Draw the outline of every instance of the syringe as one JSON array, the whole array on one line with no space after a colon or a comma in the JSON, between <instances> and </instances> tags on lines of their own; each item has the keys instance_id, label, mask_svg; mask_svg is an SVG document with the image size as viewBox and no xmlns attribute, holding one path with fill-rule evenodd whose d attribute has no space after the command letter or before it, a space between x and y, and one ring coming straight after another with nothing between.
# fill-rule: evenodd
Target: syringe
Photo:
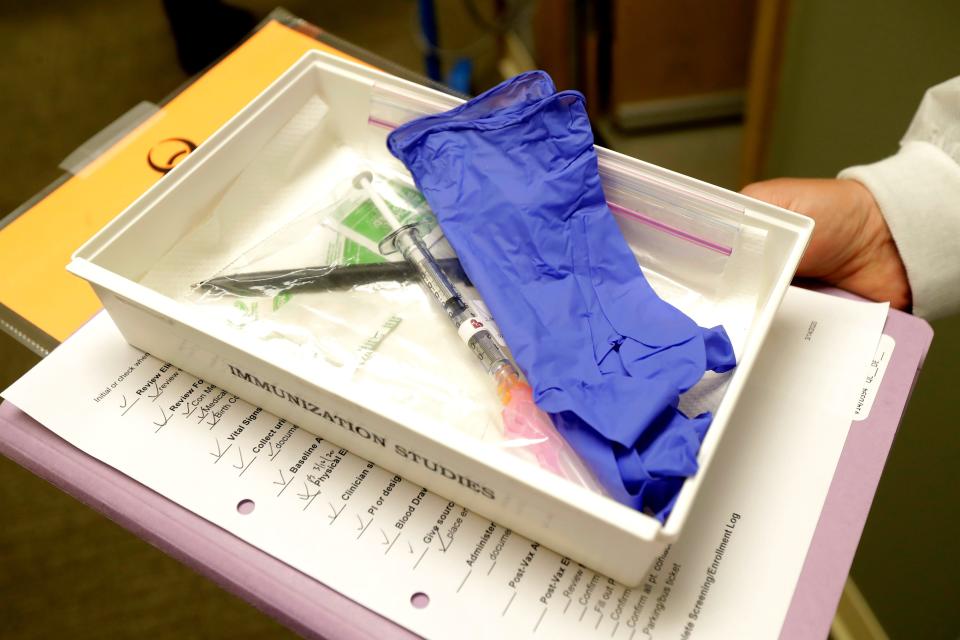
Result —
<instances>
[{"instance_id":1,"label":"syringe","mask_svg":"<svg viewBox=\"0 0 960 640\"><path fill-rule=\"evenodd\" d=\"M506 435L520 439L529 446L541 465L551 471L596 491L603 492L600 486L566 442L556 431L546 414L538 409L532 399L532 389L524 381L483 320L465 302L457 289L444 272L424 242L417 224L402 224L374 188L372 172L362 172L354 178L354 187L364 191L392 230L379 244L380 254L387 255L398 251L417 273L419 280L448 316L462 339L480 361L496 383L503 410L504 431Z\"/></svg>"}]
</instances>

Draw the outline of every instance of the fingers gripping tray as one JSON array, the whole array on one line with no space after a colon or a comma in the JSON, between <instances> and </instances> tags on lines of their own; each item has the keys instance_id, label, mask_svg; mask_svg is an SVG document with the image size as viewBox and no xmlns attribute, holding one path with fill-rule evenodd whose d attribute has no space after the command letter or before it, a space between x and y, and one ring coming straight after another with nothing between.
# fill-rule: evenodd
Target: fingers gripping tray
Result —
<instances>
[{"instance_id":1,"label":"fingers gripping tray","mask_svg":"<svg viewBox=\"0 0 960 640\"><path fill-rule=\"evenodd\" d=\"M414 482L628 585L638 584L653 559L679 535L771 323L813 229L810 219L598 147L600 176L608 206L648 281L659 295L703 326L723 325L733 344L739 366L726 374L708 374L679 400L687 416L709 411L715 416L698 454L699 471L686 480L665 523L545 469L517 441L502 436L497 393L448 322L392 256L380 256L367 201L356 187L356 175L374 176L399 199L383 204L414 225L443 264L456 261L403 166L387 151L386 137L395 127L415 117L456 107L455 98L319 52L306 54L267 89L74 254L69 271L89 281L128 342ZM318 266L326 273L386 274L333 291L300 286L240 295L199 295L196 283L238 272L275 273ZM463 296L483 307L466 281Z\"/></svg>"}]
</instances>

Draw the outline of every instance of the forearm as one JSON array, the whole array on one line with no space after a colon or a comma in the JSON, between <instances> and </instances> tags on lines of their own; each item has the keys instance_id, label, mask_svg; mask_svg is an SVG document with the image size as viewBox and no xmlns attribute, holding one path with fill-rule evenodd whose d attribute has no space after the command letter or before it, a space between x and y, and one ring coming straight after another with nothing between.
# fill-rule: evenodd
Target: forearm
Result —
<instances>
[{"instance_id":1,"label":"forearm","mask_svg":"<svg viewBox=\"0 0 960 640\"><path fill-rule=\"evenodd\" d=\"M838 176L863 183L872 193L886 221L905 267L912 294L914 313L927 318L936 318L960 312L960 163L960 78L955 78L928 91L903 141L899 153L876 163L844 169Z\"/></svg>"}]
</instances>

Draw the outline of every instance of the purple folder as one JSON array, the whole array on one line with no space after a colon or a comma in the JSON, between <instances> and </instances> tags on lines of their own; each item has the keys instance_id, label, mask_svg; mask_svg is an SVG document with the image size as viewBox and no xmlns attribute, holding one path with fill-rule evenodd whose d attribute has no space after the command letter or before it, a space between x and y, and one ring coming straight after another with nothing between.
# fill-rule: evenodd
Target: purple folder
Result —
<instances>
[{"instance_id":1,"label":"purple folder","mask_svg":"<svg viewBox=\"0 0 960 640\"><path fill-rule=\"evenodd\" d=\"M0 452L262 610L307 638L414 638L412 633L345 597L70 445L9 403L0 404ZM933 335L927 322L896 310L890 312L884 331L897 342L868 419L852 424L781 632L781 639L826 638L895 434Z\"/></svg>"}]
</instances>

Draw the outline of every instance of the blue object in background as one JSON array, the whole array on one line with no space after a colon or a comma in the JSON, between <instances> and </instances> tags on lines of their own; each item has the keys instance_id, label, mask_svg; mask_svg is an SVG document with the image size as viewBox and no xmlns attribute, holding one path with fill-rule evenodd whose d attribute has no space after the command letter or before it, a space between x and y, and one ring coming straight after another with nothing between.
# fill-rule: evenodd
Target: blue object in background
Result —
<instances>
[{"instance_id":1,"label":"blue object in background","mask_svg":"<svg viewBox=\"0 0 960 640\"><path fill-rule=\"evenodd\" d=\"M439 56L436 51L438 44L438 33L435 9L433 0L418 0L418 14L422 33L426 46L426 51L424 55L425 72L431 80L441 82L441 69Z\"/></svg>"},{"instance_id":2,"label":"blue object in background","mask_svg":"<svg viewBox=\"0 0 960 640\"><path fill-rule=\"evenodd\" d=\"M727 371L736 365L732 347L722 327L703 329L677 309L660 299L648 284L607 207L600 181L593 138L582 95L573 91L557 92L548 74L529 71L448 112L421 118L397 128L387 140L391 152L406 164L432 208L464 268L492 312L516 360L533 387L534 398L615 499L665 520L685 477L697 471L696 455L712 417L708 414L688 418L677 408L679 395L694 386L706 370Z\"/></svg>"},{"instance_id":3,"label":"blue object in background","mask_svg":"<svg viewBox=\"0 0 960 640\"><path fill-rule=\"evenodd\" d=\"M425 72L430 79L438 82L442 80L441 60L439 53L439 34L436 16L436 8L433 0L418 0L418 13L421 32L424 42L424 60ZM455 91L464 94L469 94L474 61L468 57L458 57L446 77L446 84Z\"/></svg>"},{"instance_id":4,"label":"blue object in background","mask_svg":"<svg viewBox=\"0 0 960 640\"><path fill-rule=\"evenodd\" d=\"M473 67L473 61L468 57L460 57L456 62L451 69L448 75L446 84L455 91L464 94L470 93L470 86Z\"/></svg>"}]
</instances>

